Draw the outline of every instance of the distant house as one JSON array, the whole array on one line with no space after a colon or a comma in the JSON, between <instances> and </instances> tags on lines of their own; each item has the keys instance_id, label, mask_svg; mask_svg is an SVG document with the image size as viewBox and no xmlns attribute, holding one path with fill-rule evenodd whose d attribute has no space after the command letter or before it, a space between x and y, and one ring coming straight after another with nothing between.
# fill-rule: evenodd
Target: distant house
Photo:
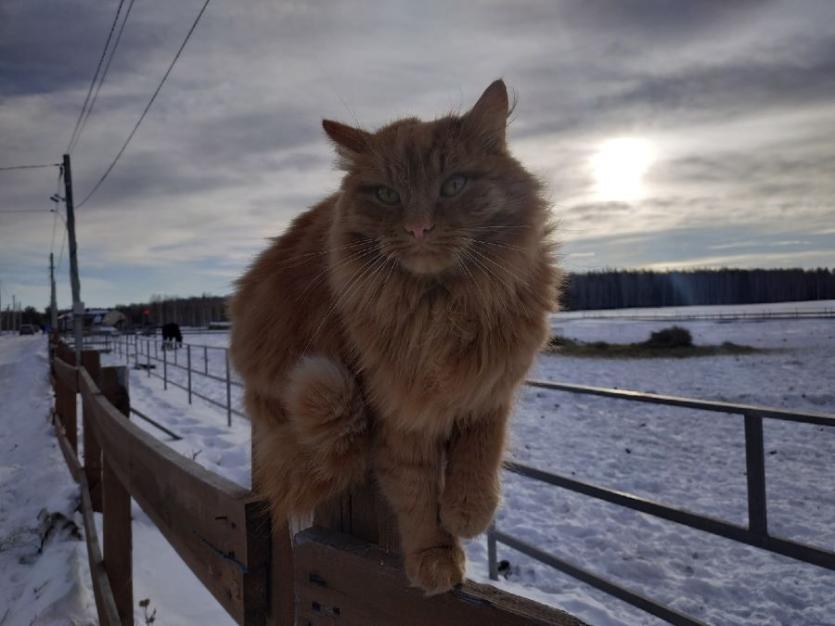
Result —
<instances>
[{"instance_id":1,"label":"distant house","mask_svg":"<svg viewBox=\"0 0 835 626\"><path fill-rule=\"evenodd\" d=\"M119 311L114 309L92 308L85 309L84 320L84 330L88 332L112 328L121 329L125 326L127 319L124 314ZM64 312L58 316L58 328L62 331L71 331L73 327L72 315L71 312Z\"/></svg>"}]
</instances>

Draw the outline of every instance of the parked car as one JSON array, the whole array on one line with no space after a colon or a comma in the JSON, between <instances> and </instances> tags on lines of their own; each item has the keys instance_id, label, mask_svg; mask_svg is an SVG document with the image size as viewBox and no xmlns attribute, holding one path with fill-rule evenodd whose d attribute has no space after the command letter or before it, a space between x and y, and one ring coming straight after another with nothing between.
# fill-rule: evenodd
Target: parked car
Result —
<instances>
[{"instance_id":1,"label":"parked car","mask_svg":"<svg viewBox=\"0 0 835 626\"><path fill-rule=\"evenodd\" d=\"M36 334L36 327L31 324L22 324L19 328L19 335L32 335Z\"/></svg>"}]
</instances>

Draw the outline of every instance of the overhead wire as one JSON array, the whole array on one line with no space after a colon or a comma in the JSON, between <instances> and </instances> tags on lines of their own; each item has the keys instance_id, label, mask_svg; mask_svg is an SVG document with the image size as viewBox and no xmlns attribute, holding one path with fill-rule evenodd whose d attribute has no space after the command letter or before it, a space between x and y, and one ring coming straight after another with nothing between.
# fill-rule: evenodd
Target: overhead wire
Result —
<instances>
[{"instance_id":1,"label":"overhead wire","mask_svg":"<svg viewBox=\"0 0 835 626\"><path fill-rule=\"evenodd\" d=\"M0 171L8 171L17 170L34 169L51 167L60 166L60 163L49 163L47 164L24 165L6 166L0 166Z\"/></svg>"},{"instance_id":2,"label":"overhead wire","mask_svg":"<svg viewBox=\"0 0 835 626\"><path fill-rule=\"evenodd\" d=\"M95 71L90 83L81 111L73 129L70 141L67 148L66 153L71 153L80 135L80 127L85 116L89 103L106 55L121 12L124 0L120 0L103 49L98 61Z\"/></svg>"},{"instance_id":3,"label":"overhead wire","mask_svg":"<svg viewBox=\"0 0 835 626\"><path fill-rule=\"evenodd\" d=\"M75 206L80 209L92 196L96 192L120 159L151 107L173 69L189 40L196 28L210 1L206 0L202 6L168 68L127 138L113 160L96 183L88 194Z\"/></svg>"},{"instance_id":4,"label":"overhead wire","mask_svg":"<svg viewBox=\"0 0 835 626\"><path fill-rule=\"evenodd\" d=\"M77 144L91 116L97 100L101 88L105 81L114 57L118 48L135 0L129 0L128 4L113 45L95 89L93 96L87 108L87 112L79 128L76 143Z\"/></svg>"},{"instance_id":5,"label":"overhead wire","mask_svg":"<svg viewBox=\"0 0 835 626\"><path fill-rule=\"evenodd\" d=\"M28 213L33 215L39 213L30 209L10 209L12 210L1 209L0 213L5 214L24 214Z\"/></svg>"}]
</instances>

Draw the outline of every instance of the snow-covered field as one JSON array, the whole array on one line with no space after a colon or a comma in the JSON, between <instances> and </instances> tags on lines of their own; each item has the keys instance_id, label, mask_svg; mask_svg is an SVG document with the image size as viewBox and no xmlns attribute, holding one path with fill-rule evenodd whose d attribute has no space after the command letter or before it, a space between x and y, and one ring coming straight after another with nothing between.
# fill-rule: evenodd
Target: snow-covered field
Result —
<instances>
[{"instance_id":1,"label":"snow-covered field","mask_svg":"<svg viewBox=\"0 0 835 626\"><path fill-rule=\"evenodd\" d=\"M724 316L752 317L757 316L805 316L822 313L830 316L835 314L835 300L813 300L815 301L784 302L765 304L750 304L716 305L707 306L703 305L652 308L648 307L613 309L566 311L560 313L556 316L561 319L612 317L628 318L633 317L656 317L673 318L678 316L686 317L709 316L713 317Z\"/></svg>"},{"instance_id":2,"label":"snow-covered field","mask_svg":"<svg viewBox=\"0 0 835 626\"><path fill-rule=\"evenodd\" d=\"M815 626L835 625L835 573L777 556L507 473L498 528L710 624ZM510 456L521 462L744 525L747 515L742 417L527 388L520 393L513 421ZM733 322L686 321L698 344L731 341L767 349L752 355L650 360L572 358L543 354L531 376L542 379L798 409L835 413L835 319L805 319ZM770 530L775 534L834 550L835 546L835 429L765 420L765 435ZM137 370L131 374L131 404L185 437L171 446L246 487L249 483L249 424L237 417L227 429L225 411L196 399L189 407L185 393ZM211 599L137 508L135 518L136 599L149 597L161 624L232 624L221 608ZM510 576L499 585L562 608L596 626L662 623L500 544L498 558L510 561ZM554 326L561 334L583 340L638 341L669 323L620 320L570 319L554 317ZM469 576L486 581L486 542L482 536L469 544ZM226 393L223 383L195 376L193 384L222 400ZM224 346L225 334L186 335L186 342ZM210 368L222 367L222 350L210 358ZM168 437L140 420L136 422L165 441ZM108 362L120 363L119 355L109 355Z\"/></svg>"}]
</instances>

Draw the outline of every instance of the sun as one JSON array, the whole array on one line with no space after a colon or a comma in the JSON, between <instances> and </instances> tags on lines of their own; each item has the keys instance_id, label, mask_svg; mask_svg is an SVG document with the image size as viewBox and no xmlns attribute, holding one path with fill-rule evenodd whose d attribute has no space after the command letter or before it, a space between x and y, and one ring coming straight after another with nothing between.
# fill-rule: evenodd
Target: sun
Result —
<instances>
[{"instance_id":1,"label":"sun","mask_svg":"<svg viewBox=\"0 0 835 626\"><path fill-rule=\"evenodd\" d=\"M603 143L590 161L596 184L596 194L599 200L627 202L639 200L643 196L642 179L655 160L655 151L651 142L646 139L625 137L612 139Z\"/></svg>"}]
</instances>

